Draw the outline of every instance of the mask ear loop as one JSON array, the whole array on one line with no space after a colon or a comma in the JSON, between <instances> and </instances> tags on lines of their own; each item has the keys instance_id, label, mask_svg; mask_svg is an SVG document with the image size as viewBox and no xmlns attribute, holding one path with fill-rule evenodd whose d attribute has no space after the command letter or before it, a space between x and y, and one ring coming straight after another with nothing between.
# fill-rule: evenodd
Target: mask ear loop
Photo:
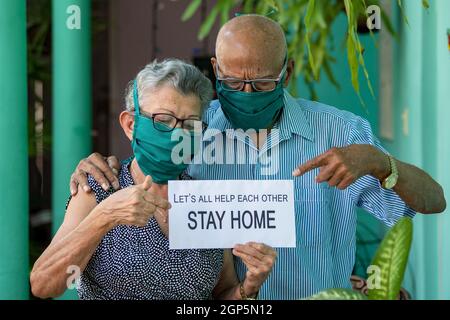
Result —
<instances>
[{"instance_id":1,"label":"mask ear loop","mask_svg":"<svg viewBox=\"0 0 450 320\"><path fill-rule=\"evenodd\" d=\"M135 109L135 119L133 133L133 141L135 141L137 128L137 123L140 116L140 111L138 95L137 80L138 79L135 79L133 85L133 101Z\"/></svg>"}]
</instances>

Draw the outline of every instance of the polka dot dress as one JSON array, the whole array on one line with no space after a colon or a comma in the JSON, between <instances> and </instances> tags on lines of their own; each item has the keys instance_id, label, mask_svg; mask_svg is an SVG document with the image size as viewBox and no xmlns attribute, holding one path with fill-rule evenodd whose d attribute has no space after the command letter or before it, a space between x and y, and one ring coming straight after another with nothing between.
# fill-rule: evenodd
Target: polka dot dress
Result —
<instances>
[{"instance_id":1,"label":"polka dot dress","mask_svg":"<svg viewBox=\"0 0 450 320\"><path fill-rule=\"evenodd\" d=\"M78 292L80 299L157 299L161 300L188 299L198 300L203 299L210 299L212 291L218 281L223 262L223 251L215 249L207 250L169 250L169 244L168 240L161 231L156 221L153 217L145 227L140 227L120 225L108 232L103 238L81 276ZM128 168L132 158L123 162L119 174L120 187L125 188L135 184ZM105 192L101 186L90 176L88 182L94 193L98 204L114 192Z\"/></svg>"}]
</instances>

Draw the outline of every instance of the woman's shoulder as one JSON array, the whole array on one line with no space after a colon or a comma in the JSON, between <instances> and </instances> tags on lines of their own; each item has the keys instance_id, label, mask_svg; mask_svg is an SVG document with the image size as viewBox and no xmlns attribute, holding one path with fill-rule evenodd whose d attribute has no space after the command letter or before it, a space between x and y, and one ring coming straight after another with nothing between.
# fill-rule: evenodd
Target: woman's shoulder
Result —
<instances>
[{"instance_id":1,"label":"woman's shoulder","mask_svg":"<svg viewBox=\"0 0 450 320\"><path fill-rule=\"evenodd\" d=\"M88 184L92 191L96 199L97 203L99 203L108 197L112 194L117 191L110 185L108 189L104 189L100 183L91 175L88 175L87 178ZM119 187L122 189L127 187L133 184L133 179L132 181L131 175L129 171L129 165L133 158L131 157L121 161L121 166L118 172Z\"/></svg>"}]
</instances>

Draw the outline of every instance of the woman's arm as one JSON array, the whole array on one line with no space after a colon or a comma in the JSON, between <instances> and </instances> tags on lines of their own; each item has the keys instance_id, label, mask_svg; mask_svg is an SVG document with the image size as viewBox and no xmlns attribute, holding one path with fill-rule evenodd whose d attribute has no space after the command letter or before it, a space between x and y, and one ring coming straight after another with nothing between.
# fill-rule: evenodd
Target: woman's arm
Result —
<instances>
[{"instance_id":1,"label":"woman's arm","mask_svg":"<svg viewBox=\"0 0 450 320\"><path fill-rule=\"evenodd\" d=\"M224 255L224 260L222 272L218 283L212 292L215 299L234 300L242 299L241 290L241 285L236 275L232 254L242 259L247 268L246 276L242 284L243 291L246 296L252 298L257 295L262 285L269 275L275 262L277 254L274 249L266 245L259 243L250 242L244 245L236 245L233 250L225 250Z\"/></svg>"},{"instance_id":2,"label":"woman's arm","mask_svg":"<svg viewBox=\"0 0 450 320\"><path fill-rule=\"evenodd\" d=\"M81 273L85 268L98 245L106 233L119 224L139 226L145 226L157 208L166 209L170 206L166 200L151 195L148 191L151 185L151 180L148 176L143 184L130 187L118 191L97 205L93 194L88 194L84 192L79 192L72 199L68 207L64 221L51 243L34 265L30 278L33 295L43 298L59 296L67 289L67 278L71 275L67 273L69 266L78 266Z\"/></svg>"},{"instance_id":3,"label":"woman's arm","mask_svg":"<svg viewBox=\"0 0 450 320\"><path fill-rule=\"evenodd\" d=\"M78 194L72 198L67 209L64 221L49 246L39 258L34 265L30 277L31 287L33 295L42 298L56 297L62 294L67 288L67 279L70 275L68 271L69 266L76 266L83 271L102 238L113 226L110 220L99 210L95 210L96 206L96 201L93 193L78 192Z\"/></svg>"}]
</instances>

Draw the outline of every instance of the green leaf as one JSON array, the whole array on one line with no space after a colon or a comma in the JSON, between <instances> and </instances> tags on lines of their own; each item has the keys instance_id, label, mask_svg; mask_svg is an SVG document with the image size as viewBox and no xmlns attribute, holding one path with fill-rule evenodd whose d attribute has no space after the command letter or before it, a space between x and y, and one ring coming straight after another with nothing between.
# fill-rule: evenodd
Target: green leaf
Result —
<instances>
[{"instance_id":1,"label":"green leaf","mask_svg":"<svg viewBox=\"0 0 450 320\"><path fill-rule=\"evenodd\" d=\"M363 294L359 292L349 289L328 289L328 290L320 292L319 293L308 298L305 300L367 300L367 297Z\"/></svg>"},{"instance_id":2,"label":"green leaf","mask_svg":"<svg viewBox=\"0 0 450 320\"><path fill-rule=\"evenodd\" d=\"M256 5L254 9L257 14L263 15L267 13L269 6L267 2L265 1L263 1L259 0L261 1L256 1Z\"/></svg>"},{"instance_id":3,"label":"green leaf","mask_svg":"<svg viewBox=\"0 0 450 320\"><path fill-rule=\"evenodd\" d=\"M367 10L368 7L365 0L361 0L363 6L362 8L364 16L365 14L366 19L369 19L369 16ZM376 40L373 31L370 29L369 31L371 38L373 41L376 48L378 49L377 41ZM380 11L382 11L381 9Z\"/></svg>"},{"instance_id":4,"label":"green leaf","mask_svg":"<svg viewBox=\"0 0 450 320\"><path fill-rule=\"evenodd\" d=\"M310 65L313 71L317 70L316 69L314 59L314 57L312 53L310 39L311 33L310 35L311 19L312 17L314 12L315 0L309 0L304 21L306 33L305 34L305 41L308 52L308 57ZM317 80L316 73L314 71L314 75Z\"/></svg>"},{"instance_id":5,"label":"green leaf","mask_svg":"<svg viewBox=\"0 0 450 320\"><path fill-rule=\"evenodd\" d=\"M246 13L252 13L254 10L254 0L245 0L244 4L243 5L243 12Z\"/></svg>"},{"instance_id":6,"label":"green leaf","mask_svg":"<svg viewBox=\"0 0 450 320\"><path fill-rule=\"evenodd\" d=\"M305 16L305 26L307 30L309 30L311 26L311 19L314 13L315 4L315 0L309 0Z\"/></svg>"},{"instance_id":7,"label":"green leaf","mask_svg":"<svg viewBox=\"0 0 450 320\"><path fill-rule=\"evenodd\" d=\"M200 6L202 2L202 0L193 0L186 9L183 14L181 19L183 22L188 20L193 16Z\"/></svg>"},{"instance_id":8,"label":"green leaf","mask_svg":"<svg viewBox=\"0 0 450 320\"><path fill-rule=\"evenodd\" d=\"M324 70L330 82L339 90L341 89L340 85L335 78L330 65L329 60L325 59L323 65Z\"/></svg>"},{"instance_id":9,"label":"green leaf","mask_svg":"<svg viewBox=\"0 0 450 320\"><path fill-rule=\"evenodd\" d=\"M265 0L268 4L269 8L272 8L278 11L278 4L273 0Z\"/></svg>"},{"instance_id":10,"label":"green leaf","mask_svg":"<svg viewBox=\"0 0 450 320\"><path fill-rule=\"evenodd\" d=\"M359 70L359 64L357 59L355 41L354 43L354 38L352 34L348 34L347 37L347 51L348 61L351 73L351 79L352 85L355 91L359 94L360 91L359 86L358 76Z\"/></svg>"},{"instance_id":11,"label":"green leaf","mask_svg":"<svg viewBox=\"0 0 450 320\"><path fill-rule=\"evenodd\" d=\"M316 9L314 13L314 19L316 22L319 28L324 29L328 28L327 27L327 22L325 21L324 14L324 8L325 10L327 9L321 6L316 6Z\"/></svg>"},{"instance_id":12,"label":"green leaf","mask_svg":"<svg viewBox=\"0 0 450 320\"><path fill-rule=\"evenodd\" d=\"M429 0L422 0L422 4L424 8L429 9L430 7Z\"/></svg>"},{"instance_id":13,"label":"green leaf","mask_svg":"<svg viewBox=\"0 0 450 320\"><path fill-rule=\"evenodd\" d=\"M385 25L388 31L393 37L397 38L398 35L397 34L395 31L390 18L385 12L385 11L382 10L381 12L381 16L384 27Z\"/></svg>"},{"instance_id":14,"label":"green leaf","mask_svg":"<svg viewBox=\"0 0 450 320\"><path fill-rule=\"evenodd\" d=\"M351 0L344 0L345 10L347 15L348 25L348 29L351 29L354 25L354 20L353 9L352 5Z\"/></svg>"},{"instance_id":15,"label":"green leaf","mask_svg":"<svg viewBox=\"0 0 450 320\"><path fill-rule=\"evenodd\" d=\"M368 72L367 68L366 67L363 55L363 50L361 44L357 35L355 34L356 43L357 47L357 51L359 56L359 63L363 70L363 73L366 79L369 90L373 98L375 95L373 89Z\"/></svg>"},{"instance_id":16,"label":"green leaf","mask_svg":"<svg viewBox=\"0 0 450 320\"><path fill-rule=\"evenodd\" d=\"M220 9L219 3L215 6L214 6L210 13L201 26L199 31L198 38L200 40L202 40L208 35L212 28L215 22Z\"/></svg>"},{"instance_id":17,"label":"green leaf","mask_svg":"<svg viewBox=\"0 0 450 320\"><path fill-rule=\"evenodd\" d=\"M406 24L409 26L409 22L407 17L404 11L404 9L402 5L402 0L397 0L398 5L400 9L402 16Z\"/></svg>"},{"instance_id":18,"label":"green leaf","mask_svg":"<svg viewBox=\"0 0 450 320\"><path fill-rule=\"evenodd\" d=\"M230 1L226 1L223 6L221 12L221 25L224 25L229 19L230 12L232 4L232 2Z\"/></svg>"},{"instance_id":19,"label":"green leaf","mask_svg":"<svg viewBox=\"0 0 450 320\"><path fill-rule=\"evenodd\" d=\"M371 265L379 267L380 271L380 284L379 288L369 288L368 293L369 299L374 300L395 300L399 294L407 263L412 240L413 227L411 219L406 217L400 219L389 231L383 240L378 249Z\"/></svg>"}]
</instances>

